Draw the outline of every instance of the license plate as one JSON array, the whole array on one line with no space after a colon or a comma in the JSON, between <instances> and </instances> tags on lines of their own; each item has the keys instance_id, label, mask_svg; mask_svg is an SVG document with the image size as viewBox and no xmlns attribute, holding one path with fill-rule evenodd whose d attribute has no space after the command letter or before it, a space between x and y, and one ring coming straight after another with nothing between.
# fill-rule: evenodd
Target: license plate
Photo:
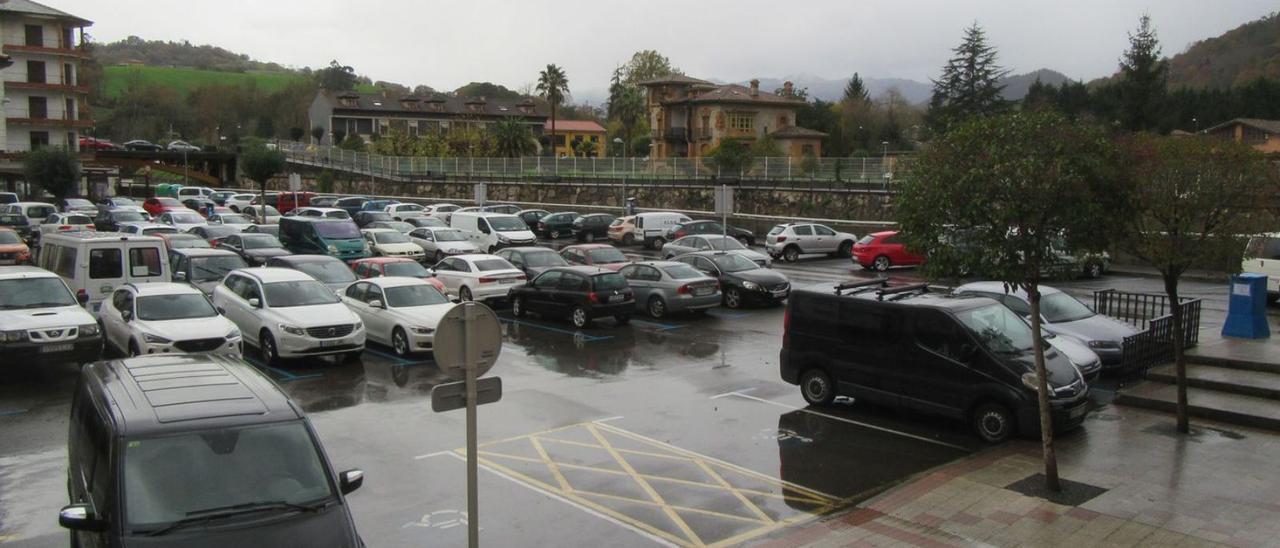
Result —
<instances>
[{"instance_id":1,"label":"license plate","mask_svg":"<svg viewBox=\"0 0 1280 548\"><path fill-rule=\"evenodd\" d=\"M608 302L612 303L616 303L621 302L625 300L625 295L613 295L609 297Z\"/></svg>"},{"instance_id":2,"label":"license plate","mask_svg":"<svg viewBox=\"0 0 1280 548\"><path fill-rule=\"evenodd\" d=\"M322 348L334 346L338 346L341 341L339 340L321 340L319 346Z\"/></svg>"},{"instance_id":3,"label":"license plate","mask_svg":"<svg viewBox=\"0 0 1280 548\"><path fill-rule=\"evenodd\" d=\"M1088 409L1088 405L1081 405L1070 412L1070 418L1074 419L1078 418L1086 413Z\"/></svg>"},{"instance_id":4,"label":"license plate","mask_svg":"<svg viewBox=\"0 0 1280 548\"><path fill-rule=\"evenodd\" d=\"M705 287L701 288L696 288L693 295L699 296L703 296L710 295L714 293L714 289L709 287Z\"/></svg>"},{"instance_id":5,"label":"license plate","mask_svg":"<svg viewBox=\"0 0 1280 548\"><path fill-rule=\"evenodd\" d=\"M507 278L505 279L500 279L499 282L501 284L512 284L517 280L514 278Z\"/></svg>"},{"instance_id":6,"label":"license plate","mask_svg":"<svg viewBox=\"0 0 1280 548\"><path fill-rule=\"evenodd\" d=\"M48 353L65 352L70 351L74 349L74 344L52 344L48 345L42 346L40 351L43 353Z\"/></svg>"}]
</instances>

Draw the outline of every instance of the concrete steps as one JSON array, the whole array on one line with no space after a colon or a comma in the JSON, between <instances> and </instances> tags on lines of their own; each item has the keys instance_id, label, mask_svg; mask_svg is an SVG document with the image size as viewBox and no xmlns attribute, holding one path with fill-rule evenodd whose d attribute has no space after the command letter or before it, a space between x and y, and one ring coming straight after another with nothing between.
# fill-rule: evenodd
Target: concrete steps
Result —
<instances>
[{"instance_id":1,"label":"concrete steps","mask_svg":"<svg viewBox=\"0 0 1280 548\"><path fill-rule=\"evenodd\" d=\"M1244 362L1232 360L1196 358L1197 363L1187 363L1188 404L1191 416L1233 424L1280 431L1280 366L1258 362ZM1176 378L1173 364L1169 364L1149 370L1145 381L1133 387L1122 389L1116 400L1118 404L1176 413Z\"/></svg>"}]
</instances>

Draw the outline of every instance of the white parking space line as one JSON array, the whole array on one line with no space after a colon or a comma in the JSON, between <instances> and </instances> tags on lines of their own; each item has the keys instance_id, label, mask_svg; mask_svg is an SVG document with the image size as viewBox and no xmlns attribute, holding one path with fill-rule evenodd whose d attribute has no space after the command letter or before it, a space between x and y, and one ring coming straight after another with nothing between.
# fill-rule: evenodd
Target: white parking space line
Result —
<instances>
[{"instance_id":1,"label":"white parking space line","mask_svg":"<svg viewBox=\"0 0 1280 548\"><path fill-rule=\"evenodd\" d=\"M710 399L718 399L729 396L741 394L752 391L756 390L756 387L749 387L738 390L723 393L715 395L710 397Z\"/></svg>"},{"instance_id":2,"label":"white parking space line","mask_svg":"<svg viewBox=\"0 0 1280 548\"><path fill-rule=\"evenodd\" d=\"M732 392L721 396L733 396L803 412L842 422L918 440L937 445L955 449L966 452L971 452L968 448L913 434L829 414L809 409L773 401L737 392ZM720 396L711 397L716 399Z\"/></svg>"}]
</instances>

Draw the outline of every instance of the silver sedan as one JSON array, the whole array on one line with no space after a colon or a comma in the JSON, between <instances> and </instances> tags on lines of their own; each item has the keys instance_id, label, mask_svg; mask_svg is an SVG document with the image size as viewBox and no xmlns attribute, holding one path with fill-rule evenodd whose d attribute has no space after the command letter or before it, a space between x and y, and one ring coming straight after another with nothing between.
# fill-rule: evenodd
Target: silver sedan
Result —
<instances>
[{"instance_id":1,"label":"silver sedan","mask_svg":"<svg viewBox=\"0 0 1280 548\"><path fill-rule=\"evenodd\" d=\"M697 251L726 251L740 255L762 267L770 268L772 260L769 256L749 249L733 237L726 237L722 235L690 235L665 244L662 249L663 257L668 260L684 254Z\"/></svg>"},{"instance_id":2,"label":"silver sedan","mask_svg":"<svg viewBox=\"0 0 1280 548\"><path fill-rule=\"evenodd\" d=\"M719 283L716 278L705 275L689 265L671 261L647 261L630 264L619 270L635 293L637 311L642 311L655 318L659 318L681 311L701 313L720 304L721 294Z\"/></svg>"}]
</instances>

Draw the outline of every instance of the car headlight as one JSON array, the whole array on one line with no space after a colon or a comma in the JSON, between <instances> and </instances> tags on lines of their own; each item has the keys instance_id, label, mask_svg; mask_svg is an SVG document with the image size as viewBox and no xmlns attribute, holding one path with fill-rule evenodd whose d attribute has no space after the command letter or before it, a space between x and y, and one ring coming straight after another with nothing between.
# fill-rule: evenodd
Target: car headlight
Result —
<instances>
[{"instance_id":1,"label":"car headlight","mask_svg":"<svg viewBox=\"0 0 1280 548\"><path fill-rule=\"evenodd\" d=\"M170 339L166 338L156 335L144 333L143 336L145 342L151 344L168 344L172 342Z\"/></svg>"},{"instance_id":2,"label":"car headlight","mask_svg":"<svg viewBox=\"0 0 1280 548\"><path fill-rule=\"evenodd\" d=\"M435 330L434 328L425 327L419 326L413 326L409 328L417 334L428 335L433 334Z\"/></svg>"},{"instance_id":3,"label":"car headlight","mask_svg":"<svg viewBox=\"0 0 1280 548\"><path fill-rule=\"evenodd\" d=\"M509 242L510 240L507 236L501 234L497 235L498 242Z\"/></svg>"},{"instance_id":4,"label":"car headlight","mask_svg":"<svg viewBox=\"0 0 1280 548\"><path fill-rule=\"evenodd\" d=\"M241 332L236 328L232 328L225 337L227 340L239 338L241 337Z\"/></svg>"},{"instance_id":5,"label":"car headlight","mask_svg":"<svg viewBox=\"0 0 1280 548\"><path fill-rule=\"evenodd\" d=\"M79 332L80 336L95 336L99 334L100 330L99 326L95 322L90 324L86 324L79 326Z\"/></svg>"},{"instance_id":6,"label":"car headlight","mask_svg":"<svg viewBox=\"0 0 1280 548\"><path fill-rule=\"evenodd\" d=\"M354 331L359 331L364 328L362 321L357 321L355 322L354 327Z\"/></svg>"},{"instance_id":7,"label":"car headlight","mask_svg":"<svg viewBox=\"0 0 1280 548\"><path fill-rule=\"evenodd\" d=\"M16 330L14 331L8 331L0 332L0 337L6 342L17 342L27 340L27 332L24 330Z\"/></svg>"},{"instance_id":8,"label":"car headlight","mask_svg":"<svg viewBox=\"0 0 1280 548\"><path fill-rule=\"evenodd\" d=\"M327 248L330 253L336 253L338 252L338 248L334 245L330 243L327 247Z\"/></svg>"},{"instance_id":9,"label":"car headlight","mask_svg":"<svg viewBox=\"0 0 1280 548\"><path fill-rule=\"evenodd\" d=\"M304 336L306 333L304 329L300 327L287 324L278 324L279 329L285 333L297 336Z\"/></svg>"},{"instance_id":10,"label":"car headlight","mask_svg":"<svg viewBox=\"0 0 1280 548\"><path fill-rule=\"evenodd\" d=\"M743 281L742 284L743 288L750 291L755 291L761 289L760 285L750 281Z\"/></svg>"},{"instance_id":11,"label":"car headlight","mask_svg":"<svg viewBox=\"0 0 1280 548\"><path fill-rule=\"evenodd\" d=\"M1092 340L1088 341L1089 348L1108 349L1117 349L1121 346L1117 342L1108 340Z\"/></svg>"}]
</instances>

